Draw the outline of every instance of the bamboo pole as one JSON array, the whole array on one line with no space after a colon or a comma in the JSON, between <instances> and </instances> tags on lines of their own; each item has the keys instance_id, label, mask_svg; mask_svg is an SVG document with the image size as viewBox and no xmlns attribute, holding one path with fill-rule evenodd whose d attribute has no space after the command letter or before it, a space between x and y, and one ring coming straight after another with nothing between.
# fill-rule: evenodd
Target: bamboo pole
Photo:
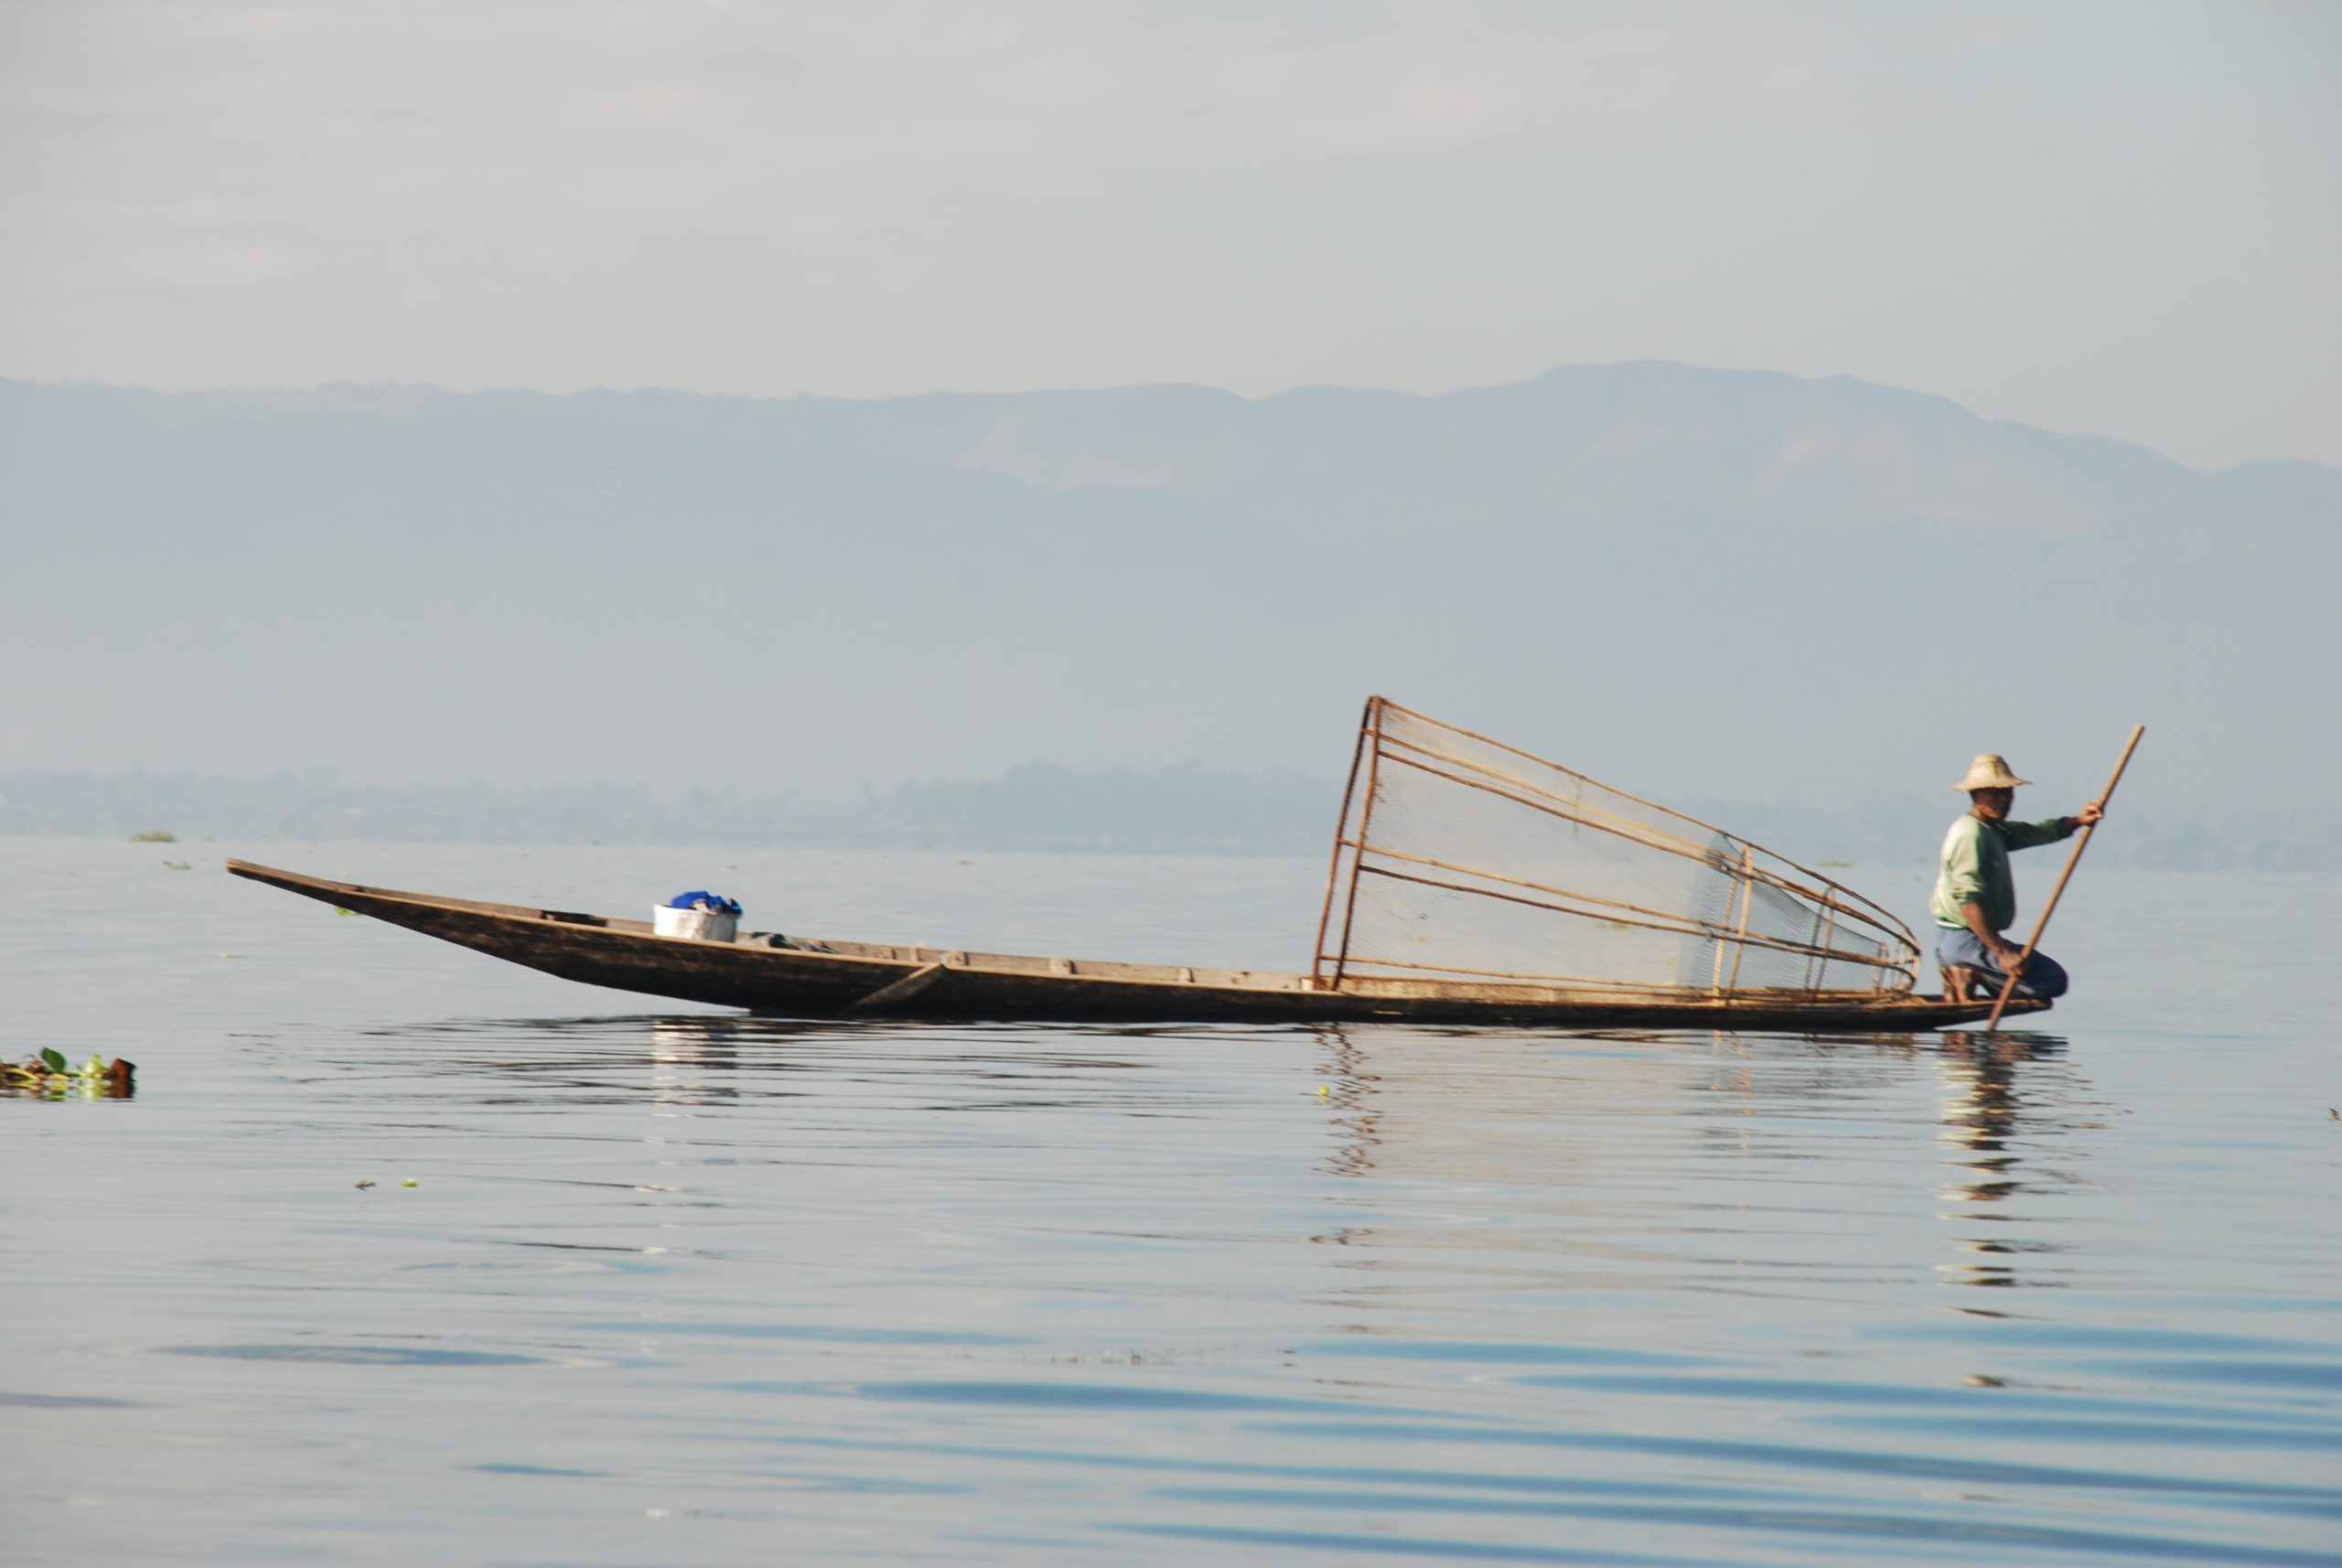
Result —
<instances>
[{"instance_id":1,"label":"bamboo pole","mask_svg":"<svg viewBox=\"0 0 2342 1568\"><path fill-rule=\"evenodd\" d=\"M1326 942L1338 882L1343 847L1348 842L1345 836L1360 764L1368 741L1369 726L1376 699L1370 698L1360 720L1359 731L1338 821L1320 923L1313 950L1312 984L1322 976Z\"/></svg>"},{"instance_id":2,"label":"bamboo pole","mask_svg":"<svg viewBox=\"0 0 2342 1568\"><path fill-rule=\"evenodd\" d=\"M1736 950L1750 945L1812 958L1817 950L1808 944L1749 934L1746 929L1746 906L1743 903L1744 925L1735 934L1701 921L1671 922L1626 918L1537 900L1485 887L1415 875L1378 865L1361 866L1361 873L1439 889L1454 891L1584 918L1600 919L1617 926L1652 929L1675 934L1714 937L1719 941L1734 945ZM1833 949L1820 955L1825 960L1874 965L1901 971L1903 966L1896 961ZM1552 892L1563 897L1599 902L1585 896L1529 883L1511 884ZM1442 863L1423 861L1422 857L1406 856L1378 847L1377 855L1436 865ZM1732 984L1735 986L1738 969L1736 957ZM1466 875L1486 875L1466 870Z\"/></svg>"},{"instance_id":3,"label":"bamboo pole","mask_svg":"<svg viewBox=\"0 0 2342 1568\"><path fill-rule=\"evenodd\" d=\"M1383 753L1382 714L1387 700L1377 694L1370 698L1366 712L1370 737L1368 741L1366 790L1361 808L1353 862L1353 870L1345 906L1341 944L1333 972L1331 988L1338 991L1347 970L1357 899L1368 848L1371 817L1379 787L1379 765Z\"/></svg>"},{"instance_id":4,"label":"bamboo pole","mask_svg":"<svg viewBox=\"0 0 2342 1568\"><path fill-rule=\"evenodd\" d=\"M1601 910L1624 910L1630 914L1649 916L1662 923L1652 928L1691 935L1714 937L1724 944L1746 937L1746 931L1727 925L1589 894L1557 886L1510 876L1474 866L1393 850L1378 844L1374 852L1382 859L1423 865L1485 881L1542 892L1599 908L1583 909L1540 904L1534 906L1595 919L1608 918ZM1506 897L1491 888L1422 878L1425 885L1492 897ZM1725 919L1729 920L1731 908L1738 900L1742 883L1735 869L1732 893L1728 894ZM1786 950L1808 952L1809 945L1784 940L1770 943ZM1890 961L1883 961L1888 968L1903 969L1907 966ZM1369 869L1381 875L1395 875L1378 867ZM1746 939L1761 942L1769 940L1760 937ZM1830 957L1851 956L1832 952Z\"/></svg>"},{"instance_id":5,"label":"bamboo pole","mask_svg":"<svg viewBox=\"0 0 2342 1568\"><path fill-rule=\"evenodd\" d=\"M1986 1024L1987 1033L1995 1030L2020 979L2024 963L2032 957L2062 895L2092 835L2096 824L2085 824L2063 870L2022 953L2018 964L2006 980ZM2102 808L2110 800L2144 731L2143 725L2135 725L2105 788L2096 801Z\"/></svg>"},{"instance_id":6,"label":"bamboo pole","mask_svg":"<svg viewBox=\"0 0 2342 1568\"><path fill-rule=\"evenodd\" d=\"M1755 847L1744 842L1741 861L1741 910L1730 978L1726 987L1727 993L1738 991L1738 979L1749 940L1747 933L1753 909L1753 897L1756 883Z\"/></svg>"}]
</instances>

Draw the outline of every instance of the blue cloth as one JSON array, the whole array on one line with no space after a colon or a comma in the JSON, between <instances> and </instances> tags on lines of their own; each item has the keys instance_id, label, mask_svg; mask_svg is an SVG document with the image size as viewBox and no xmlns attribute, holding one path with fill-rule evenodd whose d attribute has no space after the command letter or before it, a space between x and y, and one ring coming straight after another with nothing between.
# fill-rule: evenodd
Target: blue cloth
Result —
<instances>
[{"instance_id":1,"label":"blue cloth","mask_svg":"<svg viewBox=\"0 0 2342 1568\"><path fill-rule=\"evenodd\" d=\"M736 917L741 914L741 906L735 900L704 890L693 890L679 894L669 901L669 907L682 909L704 909Z\"/></svg>"},{"instance_id":2,"label":"blue cloth","mask_svg":"<svg viewBox=\"0 0 2342 1568\"><path fill-rule=\"evenodd\" d=\"M1996 996L2008 976L1982 941L1970 929L1939 928L1936 950L1938 962L1944 967L1964 967L1975 970ZM2014 994L2043 999L2054 999L2067 993L2070 979L2062 966L2037 950L2026 961Z\"/></svg>"}]
</instances>

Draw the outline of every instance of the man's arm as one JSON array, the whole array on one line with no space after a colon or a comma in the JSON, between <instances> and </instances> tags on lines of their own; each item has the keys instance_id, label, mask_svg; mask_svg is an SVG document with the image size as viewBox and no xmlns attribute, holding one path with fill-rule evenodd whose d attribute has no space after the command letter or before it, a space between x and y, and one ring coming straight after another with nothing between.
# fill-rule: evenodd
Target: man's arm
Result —
<instances>
[{"instance_id":1,"label":"man's arm","mask_svg":"<svg viewBox=\"0 0 2342 1568\"><path fill-rule=\"evenodd\" d=\"M1966 925L2008 974L2021 976L2024 967L2022 950L1988 928L1982 906L1972 902L1962 902L1959 908ZM2091 825L2104 819L2102 801L2093 800L2085 804L2074 817L2040 824L2004 824L2004 828L2033 826L2042 830L2042 837L2026 842L2050 842L2066 837L2082 826Z\"/></svg>"},{"instance_id":2,"label":"man's arm","mask_svg":"<svg viewBox=\"0 0 2342 1568\"><path fill-rule=\"evenodd\" d=\"M2011 849L2020 849L2064 840L2082 827L2093 824L2103 819L2103 809L2100 801L2087 802L2074 816L2057 818L2039 822L2004 822L1999 825L2002 836Z\"/></svg>"}]
</instances>

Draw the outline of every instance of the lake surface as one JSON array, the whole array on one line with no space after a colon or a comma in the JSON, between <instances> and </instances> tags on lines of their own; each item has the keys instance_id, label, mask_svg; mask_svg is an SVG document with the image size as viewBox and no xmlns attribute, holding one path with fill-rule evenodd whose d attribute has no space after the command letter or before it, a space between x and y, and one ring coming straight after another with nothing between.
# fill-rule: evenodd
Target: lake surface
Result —
<instances>
[{"instance_id":1,"label":"lake surface","mask_svg":"<svg viewBox=\"0 0 2342 1568\"><path fill-rule=\"evenodd\" d=\"M0 1101L0 1558L21 1563L1335 1563L1373 1560L1617 1563L2342 1563L2342 1119L2332 1014L2337 879L2081 871L2047 946L2077 973L2076 995L2020 1036L1814 1038L1708 1033L840 1025L760 1020L564 983L222 875L230 853L345 879L628 915L684 886L735 892L755 928L1118 958L1301 967L1324 866L1288 861L364 844L150 844L0 838L0 1053L127 1056L139 1071L130 1101ZM1838 873L1921 925L1926 890L1916 866Z\"/></svg>"}]
</instances>

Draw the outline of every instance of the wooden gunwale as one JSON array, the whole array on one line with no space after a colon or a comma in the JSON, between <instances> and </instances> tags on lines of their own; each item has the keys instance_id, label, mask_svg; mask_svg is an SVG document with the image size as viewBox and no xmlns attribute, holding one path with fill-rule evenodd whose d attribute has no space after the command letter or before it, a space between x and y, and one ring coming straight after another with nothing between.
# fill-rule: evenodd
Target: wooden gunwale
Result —
<instances>
[{"instance_id":1,"label":"wooden gunwale","mask_svg":"<svg viewBox=\"0 0 2342 1568\"><path fill-rule=\"evenodd\" d=\"M1517 982L1526 988L1563 990L1574 995L1613 993L1635 994L1638 1002L1675 998L1714 1000L1710 988L1643 982L1529 973L1413 962L1409 961L1381 958L1358 961L1363 968L1408 970L1429 975L1471 976L1474 985L1481 979ZM1774 999L1813 996L1811 989L1802 986L1748 988L1733 993L1741 996L1763 994ZM1870 990L1835 993L1868 1001L1876 994ZM1360 979L1379 978L1362 973Z\"/></svg>"},{"instance_id":2,"label":"wooden gunwale","mask_svg":"<svg viewBox=\"0 0 2342 1568\"><path fill-rule=\"evenodd\" d=\"M1354 975L1337 992L1301 973L1082 961L1068 975L1045 957L784 938L752 931L732 944L657 935L643 922L342 883L231 859L230 872L556 975L614 988L795 1016L1005 1018L1061 1021L1304 1023L1392 1021L1590 1027L1719 1026L1810 1031L1835 1029L1925 1030L1982 1017L1989 1004L1941 1001L1875 992L1749 993L1729 999L1638 997L1615 985L1493 984ZM940 972L885 1008L856 1012L850 1007L931 966ZM2013 1011L2043 1011L2048 1004L2024 998Z\"/></svg>"}]
</instances>

